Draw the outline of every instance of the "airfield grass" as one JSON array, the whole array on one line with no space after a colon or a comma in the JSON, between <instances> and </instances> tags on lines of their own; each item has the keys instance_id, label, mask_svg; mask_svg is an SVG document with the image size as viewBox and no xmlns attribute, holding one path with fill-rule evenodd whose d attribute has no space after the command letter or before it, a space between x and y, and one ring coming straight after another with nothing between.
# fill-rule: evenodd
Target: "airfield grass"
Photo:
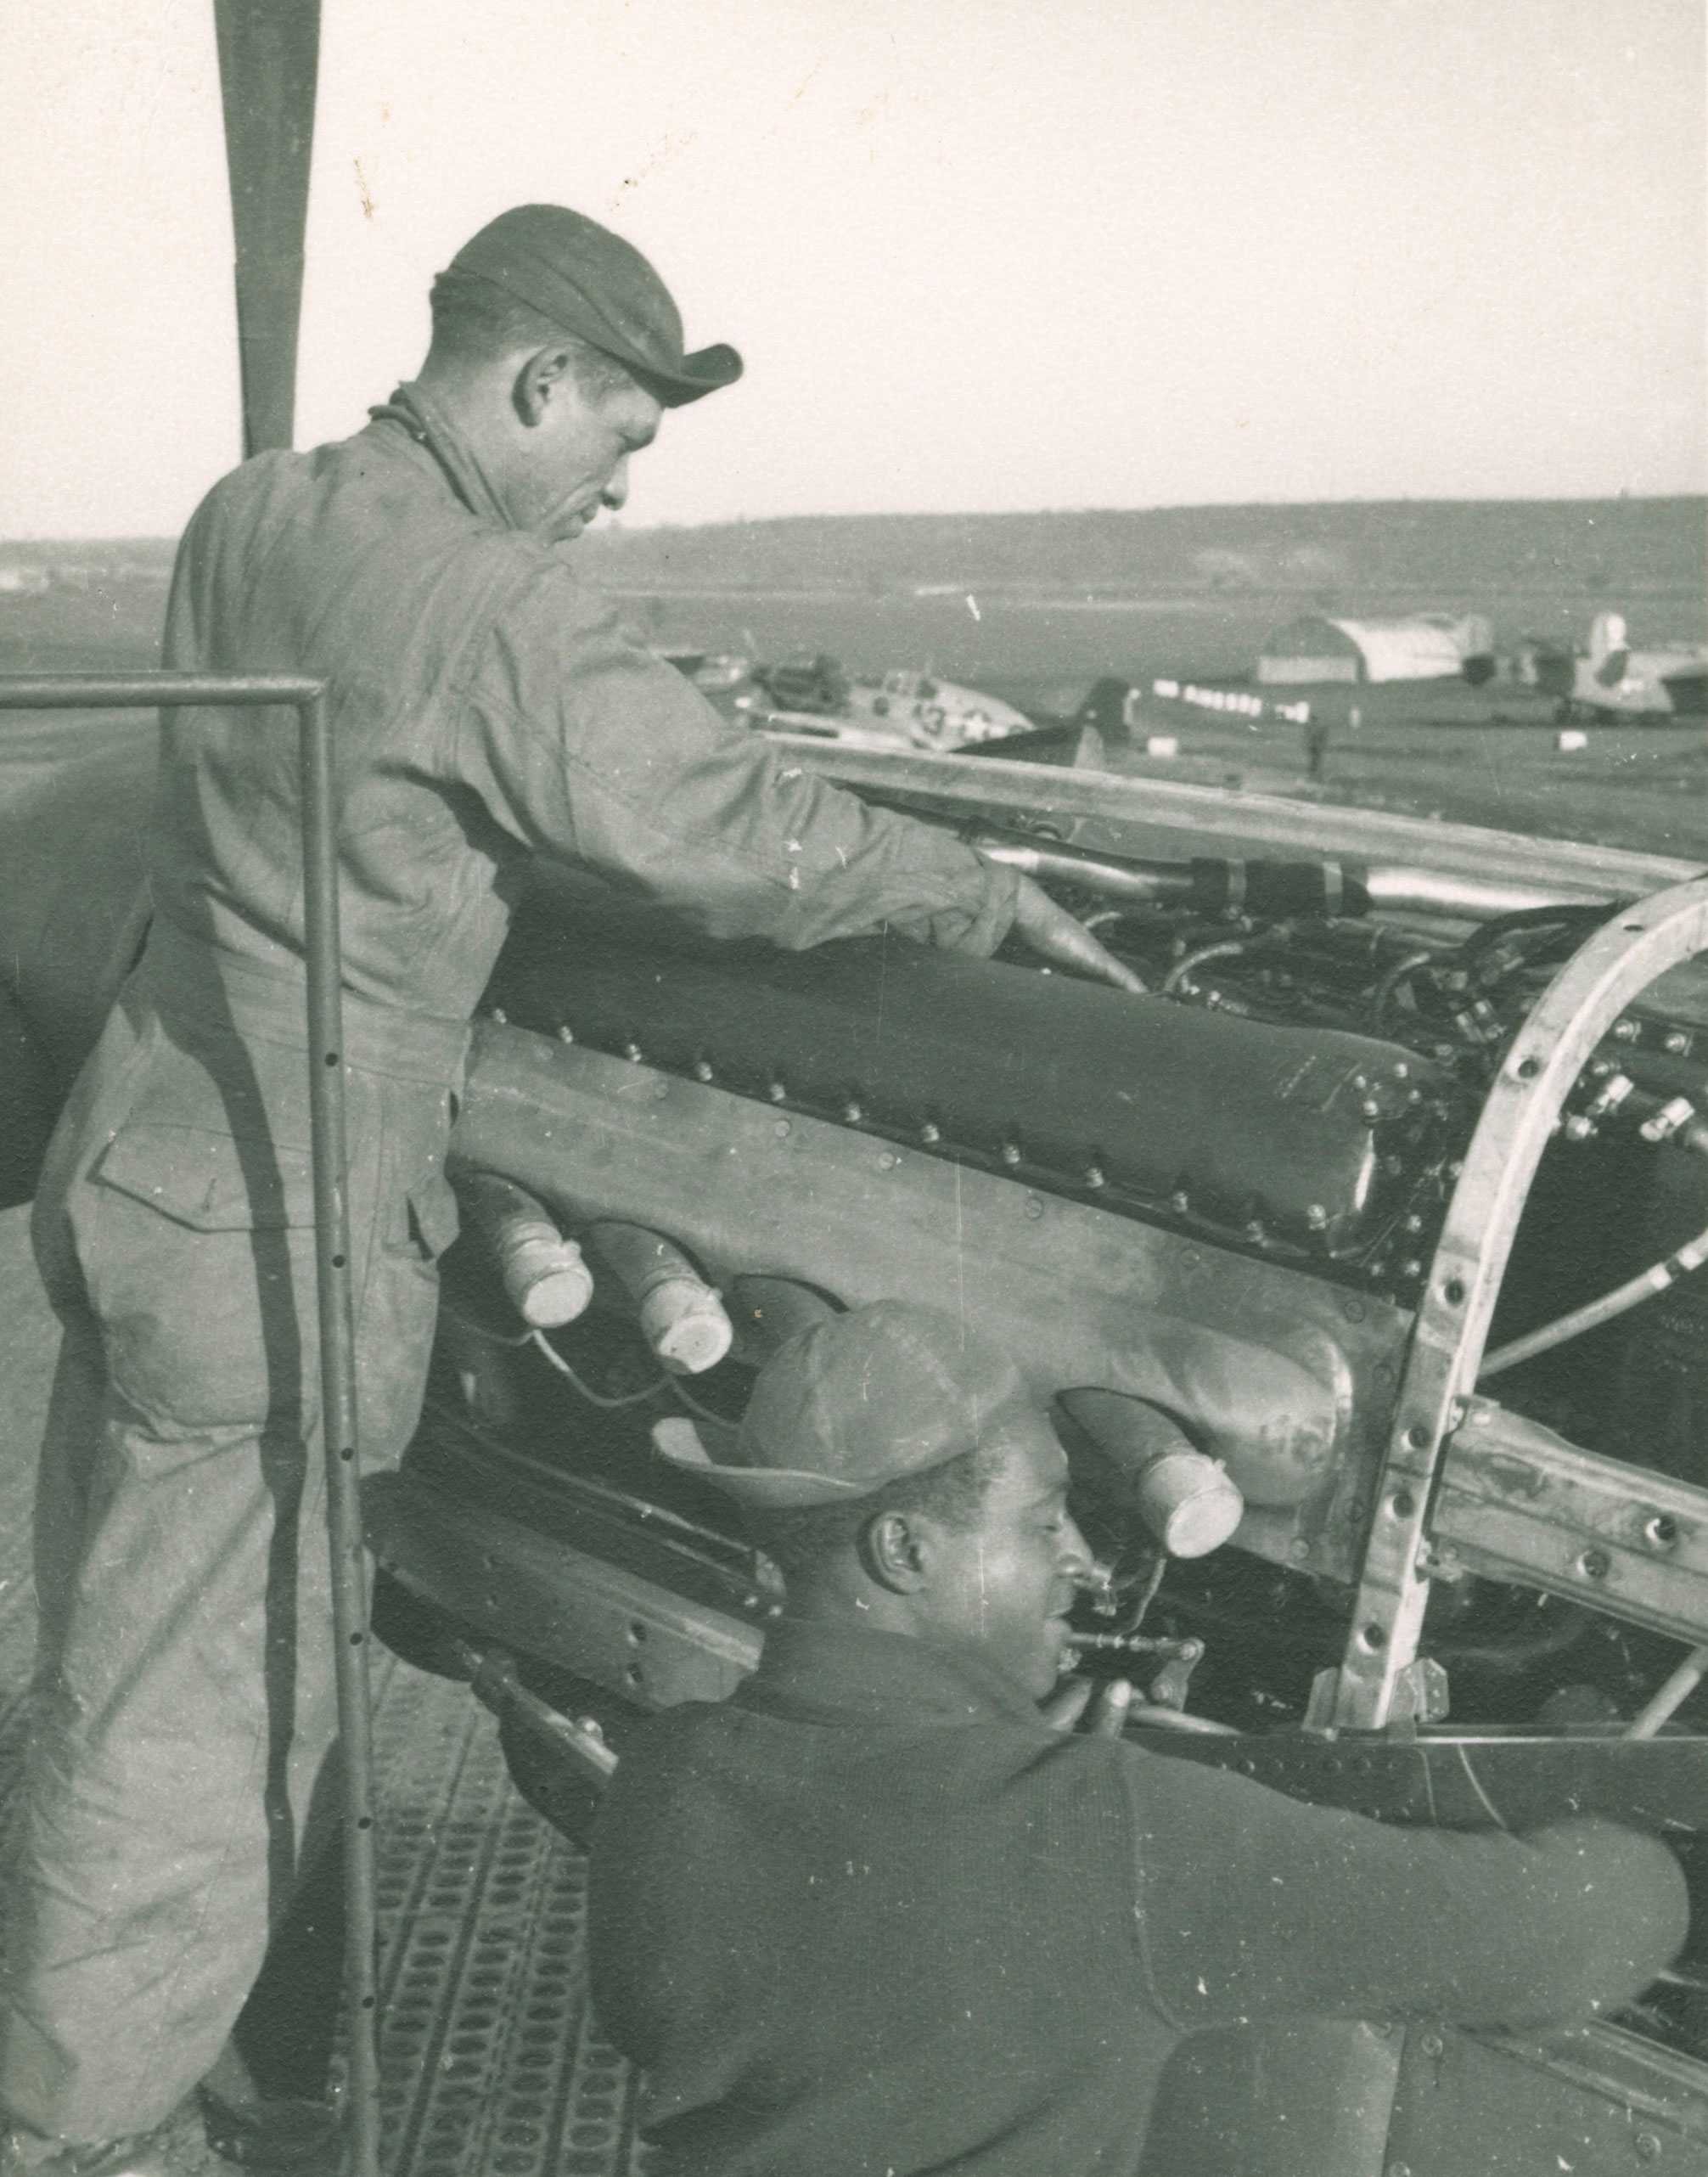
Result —
<instances>
[{"instance_id":1,"label":"airfield grass","mask_svg":"<svg viewBox=\"0 0 1708 2177\"><path fill-rule=\"evenodd\" d=\"M1550 705L1520 685L1441 683L1278 690L1309 698L1331 728L1324 780L1308 783L1300 728L1270 720L1250 721L1161 702L1149 704L1136 739L1109 745L1110 768L1641 849L1708 863L1708 747L1701 724L1590 725L1585 750L1559 751ZM1294 589L1114 598L1064 591L919 597L826 588L767 591L733 586L614 593L635 633L661 646L776 655L826 650L857 674L923 665L1047 717L1069 715L1097 678L1112 674L1141 685L1167 674L1234 683L1247 672L1267 630L1311 605ZM158 565L120 565L80 588L55 588L41 598L0 597L0 671L130 670L155 662L165 592ZM0 715L0 792L44 766L90 754L145 728L138 712ZM1582 628L1608 599L1563 584L1526 583L1475 601L1439 590L1429 601L1443 608L1488 610L1504 643L1527 628ZM1645 599L1644 621L1700 638L1704 601L1681 584L1677 593ZM1177 737L1177 757L1146 757L1145 733ZM1360 593L1342 610L1398 610L1398 599Z\"/></svg>"}]
</instances>

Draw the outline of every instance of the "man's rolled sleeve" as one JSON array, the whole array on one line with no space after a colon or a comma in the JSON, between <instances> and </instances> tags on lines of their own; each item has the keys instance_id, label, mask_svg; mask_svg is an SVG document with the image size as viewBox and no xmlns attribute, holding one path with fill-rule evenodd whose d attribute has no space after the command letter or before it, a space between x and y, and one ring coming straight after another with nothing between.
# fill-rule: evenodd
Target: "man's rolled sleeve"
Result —
<instances>
[{"instance_id":1,"label":"man's rolled sleeve","mask_svg":"<svg viewBox=\"0 0 1708 2177\"><path fill-rule=\"evenodd\" d=\"M1385 1825L1353 1814L1301 1803L1241 1777L1126 1748L1138 1848L1139 1947L1155 1996L1180 2026L1200 2028L1303 2012L1357 2017L1433 2017L1466 2025L1520 2027L1569 2020L1626 2002L1648 1984L1682 1946L1688 1924L1683 1873L1659 1840L1598 1819L1572 1820L1522 1837L1498 1831L1469 1834Z\"/></svg>"},{"instance_id":2,"label":"man's rolled sleeve","mask_svg":"<svg viewBox=\"0 0 1708 2177\"><path fill-rule=\"evenodd\" d=\"M724 721L674 668L622 638L614 611L559 566L547 565L506 608L468 675L452 766L460 782L475 787L496 819L535 852L582 862L617 885L680 912L716 937L763 937L793 949L890 925L923 942L987 955L1005 936L1014 910L1014 879L940 830L868 805L785 759L755 734Z\"/></svg>"}]
</instances>

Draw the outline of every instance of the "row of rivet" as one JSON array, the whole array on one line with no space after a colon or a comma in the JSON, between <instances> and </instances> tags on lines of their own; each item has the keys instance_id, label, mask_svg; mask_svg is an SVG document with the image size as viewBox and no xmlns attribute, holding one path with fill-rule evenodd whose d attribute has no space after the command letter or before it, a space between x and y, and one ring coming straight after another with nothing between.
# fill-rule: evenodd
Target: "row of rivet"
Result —
<instances>
[{"instance_id":1,"label":"row of rivet","mask_svg":"<svg viewBox=\"0 0 1708 2177\"><path fill-rule=\"evenodd\" d=\"M1242 1235L1255 1245L1274 1245L1275 1236L1261 1218L1252 1218L1244 1225ZM1093 1191L1104 1190L1110 1183L1103 1166L1093 1162L1081 1174L1081 1184ZM1306 1224L1312 1232L1326 1232L1331 1219L1323 1205L1313 1203L1306 1206ZM998 1153L1002 1164L1013 1169L1025 1162L1020 1145L1011 1140L1002 1145ZM927 1120L918 1128L919 1139L927 1147L940 1145L944 1137L938 1123ZM1184 1217L1193 1214L1190 1195L1184 1189L1172 1190L1168 1203L1173 1213ZM851 1126L862 1123L866 1114L858 1100L851 1099L842 1105L841 1117ZM785 1082L775 1077L767 1083L767 1098L774 1104L787 1103L790 1095ZM706 1084L715 1083L716 1072L710 1060L701 1058L692 1062L694 1077ZM643 1049L632 1039L623 1048L623 1056L631 1062L644 1063ZM1383 1168L1392 1177L1403 1171L1403 1160L1391 1154L1382 1158ZM1409 1259L1399 1265L1400 1275L1411 1279L1421 1274L1421 1263ZM1413 1212L1407 1217L1404 1228L1413 1234L1423 1229L1423 1219ZM1381 1107L1371 1098L1360 1107L1366 1117L1379 1117ZM573 1031L566 1022L558 1031L561 1041L573 1043ZM502 1024L504 1015L496 1008L492 1017ZM1402 1061L1393 1069L1399 1074L1406 1071ZM1354 1086L1365 1086L1361 1076Z\"/></svg>"}]
</instances>

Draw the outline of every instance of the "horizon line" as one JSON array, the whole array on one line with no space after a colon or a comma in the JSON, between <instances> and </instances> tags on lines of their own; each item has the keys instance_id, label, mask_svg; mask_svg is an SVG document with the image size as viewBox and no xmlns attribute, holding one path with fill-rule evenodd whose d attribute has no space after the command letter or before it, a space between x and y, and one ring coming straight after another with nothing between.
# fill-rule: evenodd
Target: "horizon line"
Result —
<instances>
[{"instance_id":1,"label":"horizon line","mask_svg":"<svg viewBox=\"0 0 1708 2177\"><path fill-rule=\"evenodd\" d=\"M1003 509L953 509L845 511L824 510L716 516L694 521L630 521L611 516L587 532L589 537L631 536L766 526L797 521L964 521L1071 519L1090 515L1149 515L1362 508L1506 506L1520 507L1653 506L1695 502L1708 509L1708 487L1665 492L1534 494L1411 494L1302 499L1263 498ZM173 543L179 531L25 532L0 537L3 546L86 543L136 544Z\"/></svg>"}]
</instances>

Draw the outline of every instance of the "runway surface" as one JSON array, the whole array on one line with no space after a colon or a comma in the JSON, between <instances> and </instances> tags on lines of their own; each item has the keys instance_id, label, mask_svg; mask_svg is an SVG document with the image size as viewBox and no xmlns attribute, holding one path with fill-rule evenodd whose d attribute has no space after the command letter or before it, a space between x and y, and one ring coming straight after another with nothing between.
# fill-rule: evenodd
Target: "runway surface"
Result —
<instances>
[{"instance_id":1,"label":"runway surface","mask_svg":"<svg viewBox=\"0 0 1708 2177\"><path fill-rule=\"evenodd\" d=\"M495 1726L465 1691L385 1657L375 1674L380 1904L384 2168L396 2177L640 2177L650 2160L635 2137L637 2086L626 2067L600 2039L587 2005L583 1942L585 1865L514 1794L497 1750ZM26 1683L35 1634L27 1538L35 1460L57 1337L30 1257L25 1212L0 1217L0 1821L9 1812L27 1732ZM185 2177L214 2177L233 2168L209 2153L193 2119L180 2128Z\"/></svg>"}]
</instances>

